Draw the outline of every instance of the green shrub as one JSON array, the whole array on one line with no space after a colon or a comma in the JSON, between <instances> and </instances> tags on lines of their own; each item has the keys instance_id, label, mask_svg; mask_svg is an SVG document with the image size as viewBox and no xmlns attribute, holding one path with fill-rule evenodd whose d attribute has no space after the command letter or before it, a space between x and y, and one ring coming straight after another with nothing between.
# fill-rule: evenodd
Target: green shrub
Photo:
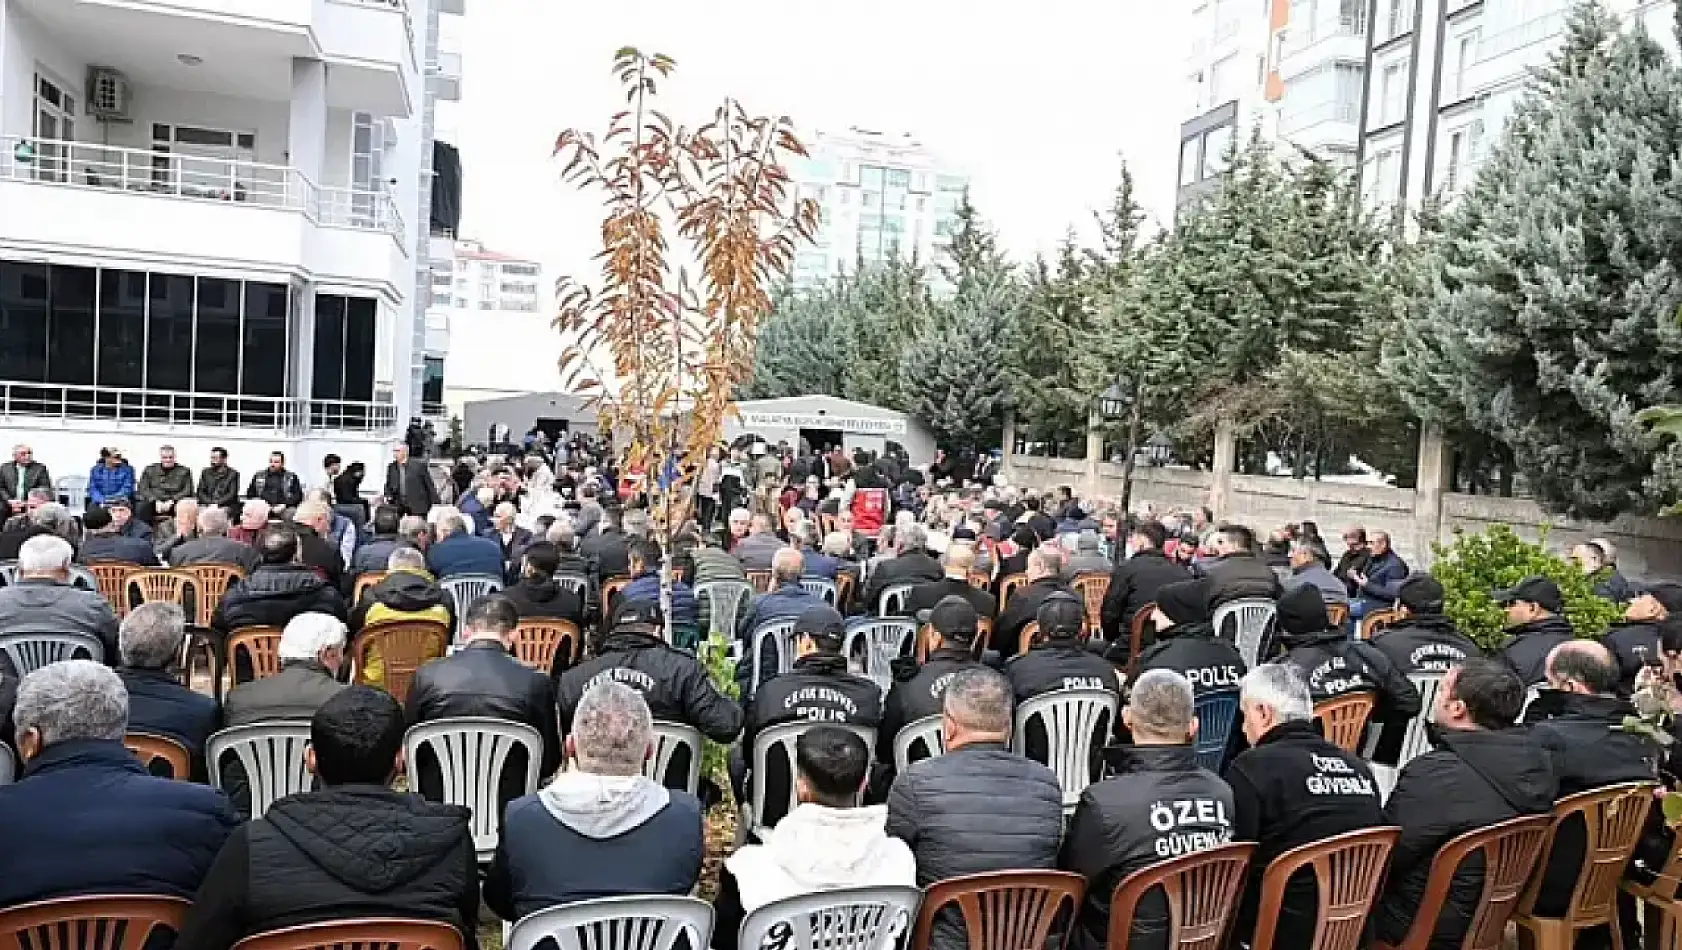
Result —
<instances>
[{"instance_id":1,"label":"green shrub","mask_svg":"<svg viewBox=\"0 0 1682 950\"><path fill-rule=\"evenodd\" d=\"M1496 590L1511 587L1527 576L1540 575L1553 579L1563 593L1568 617L1578 636L1597 636L1622 615L1617 605L1593 593L1593 581L1565 559L1545 550L1546 527L1538 544L1522 540L1508 525L1496 524L1480 534L1459 533L1451 545L1433 544L1435 560L1431 573L1443 584L1446 594L1446 612L1459 628L1487 651L1495 649L1505 640L1505 612L1491 595Z\"/></svg>"},{"instance_id":2,"label":"green shrub","mask_svg":"<svg viewBox=\"0 0 1682 950\"><path fill-rule=\"evenodd\" d=\"M737 699L739 691L735 676L735 663L729 658L730 640L723 634L716 631L699 644L698 655L716 688L726 696L733 700ZM729 789L727 765L728 747L708 740L705 744L703 756L703 775L714 780L721 789Z\"/></svg>"}]
</instances>

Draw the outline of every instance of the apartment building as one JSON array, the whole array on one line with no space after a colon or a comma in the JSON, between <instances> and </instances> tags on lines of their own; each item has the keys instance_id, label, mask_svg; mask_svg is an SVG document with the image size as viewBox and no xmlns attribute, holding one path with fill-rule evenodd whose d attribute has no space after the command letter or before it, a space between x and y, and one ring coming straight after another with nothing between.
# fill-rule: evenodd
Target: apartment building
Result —
<instances>
[{"instance_id":1,"label":"apartment building","mask_svg":"<svg viewBox=\"0 0 1682 950\"><path fill-rule=\"evenodd\" d=\"M1190 42L1182 91L1183 115L1178 145L1177 205L1181 206L1209 192L1224 169L1223 158L1235 137L1260 127L1266 135L1274 132L1276 112L1266 95L1270 80L1269 57L1275 0L1194 0L1190 21Z\"/></svg>"},{"instance_id":2,"label":"apartment building","mask_svg":"<svg viewBox=\"0 0 1682 950\"><path fill-rule=\"evenodd\" d=\"M293 469L312 474L325 453L376 462L419 406L425 347L424 293L429 291L434 102L459 95L460 59L438 49L440 16L465 13L462 0L0 0L0 340L0 425L60 473L85 471L103 445L118 444L142 464L165 442L197 466L213 444L228 447L235 467L255 472L271 449L288 451Z\"/></svg>"},{"instance_id":3,"label":"apartment building","mask_svg":"<svg viewBox=\"0 0 1682 950\"><path fill-rule=\"evenodd\" d=\"M449 416L462 416L466 402L553 390L559 383L558 364L564 340L552 326L553 315L547 306L540 263L492 250L475 240L455 240L449 259L434 262L431 279L430 327L423 405L425 414L441 432Z\"/></svg>"}]
</instances>

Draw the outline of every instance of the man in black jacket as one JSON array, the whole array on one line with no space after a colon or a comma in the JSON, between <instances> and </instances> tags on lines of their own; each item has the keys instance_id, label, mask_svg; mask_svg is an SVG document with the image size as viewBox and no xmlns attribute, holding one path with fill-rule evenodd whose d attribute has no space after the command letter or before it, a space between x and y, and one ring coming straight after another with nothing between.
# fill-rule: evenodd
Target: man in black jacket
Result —
<instances>
[{"instance_id":1,"label":"man in black jacket","mask_svg":"<svg viewBox=\"0 0 1682 950\"><path fill-rule=\"evenodd\" d=\"M584 619L585 603L581 592L572 587L559 584L555 579L560 570L560 556L555 545L540 540L526 548L521 559L521 573L517 582L506 589L503 594L514 606L520 618L551 618L568 620L581 625Z\"/></svg>"},{"instance_id":2,"label":"man in black jacket","mask_svg":"<svg viewBox=\"0 0 1682 950\"><path fill-rule=\"evenodd\" d=\"M402 708L389 694L371 687L353 686L330 699L314 714L306 760L323 787L278 800L263 817L239 827L225 843L195 900L175 945L176 950L223 950L251 934L311 923L369 916L440 921L457 927L466 946L477 946L478 886L476 860L467 807L435 803L388 788L400 768L405 724Z\"/></svg>"},{"instance_id":3,"label":"man in black jacket","mask_svg":"<svg viewBox=\"0 0 1682 950\"><path fill-rule=\"evenodd\" d=\"M622 529L622 512L617 507L603 510L600 532L586 537L580 545L580 553L588 565L592 582L599 589L601 581L629 575L629 541Z\"/></svg>"},{"instance_id":4,"label":"man in black jacket","mask_svg":"<svg viewBox=\"0 0 1682 950\"><path fill-rule=\"evenodd\" d=\"M1237 690L1247 669L1243 656L1232 642L1215 636L1211 624L1206 579L1197 579L1165 585L1158 591L1155 619L1157 641L1141 653L1139 670L1167 669L1183 674L1191 684L1196 697L1211 692Z\"/></svg>"},{"instance_id":5,"label":"man in black jacket","mask_svg":"<svg viewBox=\"0 0 1682 950\"><path fill-rule=\"evenodd\" d=\"M904 583L924 583L938 581L945 575L939 562L926 551L927 535L921 525L912 525L896 533L896 556L883 562L871 572L862 593L861 604L867 613L875 614L879 608L881 594L888 586Z\"/></svg>"},{"instance_id":6,"label":"man in black jacket","mask_svg":"<svg viewBox=\"0 0 1682 950\"><path fill-rule=\"evenodd\" d=\"M345 572L345 561L340 551L331 541L332 511L326 503L312 498L298 506L293 516L293 524L299 538L299 560L301 564L319 571L333 587L342 588Z\"/></svg>"},{"instance_id":7,"label":"man in black jacket","mask_svg":"<svg viewBox=\"0 0 1682 950\"><path fill-rule=\"evenodd\" d=\"M206 740L221 724L221 711L215 698L194 692L180 682L173 668L177 665L186 635L184 614L178 603L152 602L136 606L121 623L119 634L120 665L118 672L128 693L128 731L165 736L182 744L191 756L191 775L171 777L204 781L206 774L203 754Z\"/></svg>"},{"instance_id":8,"label":"man in black jacket","mask_svg":"<svg viewBox=\"0 0 1682 950\"><path fill-rule=\"evenodd\" d=\"M1010 751L1007 741L1014 714L1009 683L993 670L978 665L952 675L941 697L945 754L914 762L894 782L887 804L886 833L905 841L915 854L918 886L962 875L1003 870L1055 869L1062 830L1062 792L1054 773L1045 766ZM938 950L961 950L968 945L954 908L937 918L931 945ZM937 611L954 602L967 611L969 605L949 598Z\"/></svg>"},{"instance_id":9,"label":"man in black jacket","mask_svg":"<svg viewBox=\"0 0 1682 950\"><path fill-rule=\"evenodd\" d=\"M886 768L882 778L891 779L893 739L903 726L942 712L944 694L956 673L982 665L974 656L974 640L979 634L978 615L966 599L949 595L925 614L920 614L917 619L928 627L926 660L920 665L910 658L897 659L892 666L894 681L887 694L876 749L878 761Z\"/></svg>"},{"instance_id":10,"label":"man in black jacket","mask_svg":"<svg viewBox=\"0 0 1682 950\"><path fill-rule=\"evenodd\" d=\"M693 654L674 648L663 639L664 617L658 603L621 598L614 604L608 633L597 645L594 656L563 674L557 691L563 732L571 730L572 716L585 692L599 678L622 683L642 693L655 719L691 725L713 741L726 744L738 737L744 717L740 706L718 692L705 669Z\"/></svg>"},{"instance_id":11,"label":"man in black jacket","mask_svg":"<svg viewBox=\"0 0 1682 950\"><path fill-rule=\"evenodd\" d=\"M1107 946L1111 897L1117 884L1129 875L1164 860L1219 846L1232 840L1233 793L1224 780L1197 765L1193 744L1197 729L1192 685L1176 671L1157 669L1139 675L1122 715L1134 741L1111 752L1117 775L1085 788L1066 833L1058 867L1085 876L1088 889L1069 943L1074 950L1099 950ZM1130 947L1140 950L1166 950L1167 904L1160 894L1152 894L1139 904L1133 918Z\"/></svg>"},{"instance_id":12,"label":"man in black jacket","mask_svg":"<svg viewBox=\"0 0 1682 950\"><path fill-rule=\"evenodd\" d=\"M1071 594L1055 592L1042 601L1036 615L1039 630L1029 651L1013 658L1006 664L1005 673L1012 686L1015 701L1019 703L1040 694L1065 689L1105 689L1120 696L1121 688L1114 666L1102 656L1086 649L1079 639L1084 625L1085 613L1082 601Z\"/></svg>"},{"instance_id":13,"label":"man in black jacket","mask_svg":"<svg viewBox=\"0 0 1682 950\"><path fill-rule=\"evenodd\" d=\"M1206 575L1210 582L1211 608L1239 599L1276 599L1281 591L1281 582L1272 569L1257 555L1254 533L1246 526L1230 524L1219 527L1214 545L1219 557L1207 566Z\"/></svg>"},{"instance_id":14,"label":"man in black jacket","mask_svg":"<svg viewBox=\"0 0 1682 950\"><path fill-rule=\"evenodd\" d=\"M1353 597L1357 595L1359 586L1350 574L1366 574L1371 557L1366 530L1360 526L1352 526L1344 531L1342 537L1345 547L1333 572L1336 577L1344 582L1349 596Z\"/></svg>"},{"instance_id":15,"label":"man in black jacket","mask_svg":"<svg viewBox=\"0 0 1682 950\"><path fill-rule=\"evenodd\" d=\"M224 635L240 627L259 626L283 627L294 617L307 612L326 613L342 621L346 619L345 603L339 592L309 568L297 563L298 535L289 525L276 525L265 530L259 539L261 564L250 576L233 581L212 616L212 628Z\"/></svg>"},{"instance_id":16,"label":"man in black jacket","mask_svg":"<svg viewBox=\"0 0 1682 950\"><path fill-rule=\"evenodd\" d=\"M270 453L268 467L254 475L248 488L247 497L261 499L269 505L273 516L283 517L303 502L303 491L301 483L297 476L285 468L285 454L277 451Z\"/></svg>"},{"instance_id":17,"label":"man in black jacket","mask_svg":"<svg viewBox=\"0 0 1682 950\"><path fill-rule=\"evenodd\" d=\"M1296 667L1286 664L1263 664L1245 676L1241 696L1244 734L1252 747L1234 758L1225 775L1234 793L1233 839L1258 842L1249 884L1234 933L1237 938L1248 941L1256 925L1261 881L1267 864L1288 850L1345 833L1384 825L1379 789L1367 764L1320 736L1307 683ZM1311 943L1317 917L1316 888L1311 874L1303 873L1292 877L1278 916L1275 947L1305 947Z\"/></svg>"},{"instance_id":18,"label":"man in black jacket","mask_svg":"<svg viewBox=\"0 0 1682 950\"><path fill-rule=\"evenodd\" d=\"M1028 554L1026 575L1029 581L1012 593L994 628L990 647L1006 658L1014 656L1021 650L1021 634L1024 627L1035 620L1040 605L1054 593L1071 593L1062 579L1064 560L1062 551L1054 545L1041 545Z\"/></svg>"},{"instance_id":19,"label":"man in black jacket","mask_svg":"<svg viewBox=\"0 0 1682 950\"><path fill-rule=\"evenodd\" d=\"M238 521L242 506L239 487L241 474L227 465L227 450L218 446L211 449L209 466L201 470L197 485L196 496L202 508L219 507L226 511L231 521Z\"/></svg>"},{"instance_id":20,"label":"man in black jacket","mask_svg":"<svg viewBox=\"0 0 1682 950\"><path fill-rule=\"evenodd\" d=\"M1497 592L1496 599L1505 607L1509 625L1506 629L1507 638L1495 655L1509 666L1529 688L1547 681L1547 662L1550 652L1557 646L1575 639L1573 628L1564 614L1564 601L1558 586L1543 575L1524 578L1511 589Z\"/></svg>"},{"instance_id":21,"label":"man in black jacket","mask_svg":"<svg viewBox=\"0 0 1682 950\"><path fill-rule=\"evenodd\" d=\"M86 532L78 558L83 563L94 561L119 561L146 567L155 567L159 564L152 545L145 539L123 535L115 524L110 511L104 508L95 507L83 514L83 526Z\"/></svg>"},{"instance_id":22,"label":"man in black jacket","mask_svg":"<svg viewBox=\"0 0 1682 950\"><path fill-rule=\"evenodd\" d=\"M1633 694L1637 674L1644 665L1658 663L1661 655L1660 627L1671 617L1682 617L1682 585L1662 582L1649 585L1628 603L1623 620L1615 623L1602 635L1601 641L1615 656L1619 669L1619 694L1626 695Z\"/></svg>"},{"instance_id":23,"label":"man in black jacket","mask_svg":"<svg viewBox=\"0 0 1682 950\"><path fill-rule=\"evenodd\" d=\"M1187 580L1190 576L1184 567L1168 559L1162 550L1167 534L1159 522L1141 522L1129 533L1134 554L1114 567L1101 609L1101 625L1106 639L1115 644L1128 644L1130 625L1136 613L1147 604L1156 602L1158 592L1164 585ZM1119 659L1124 661L1130 658L1123 655Z\"/></svg>"},{"instance_id":24,"label":"man in black jacket","mask_svg":"<svg viewBox=\"0 0 1682 950\"><path fill-rule=\"evenodd\" d=\"M367 541L357 547L351 563L347 567L349 575L353 578L365 573L384 571L391 551L405 543L399 533L399 527L402 517L397 509L388 505L382 505L375 508L370 521L371 535Z\"/></svg>"},{"instance_id":25,"label":"man in black jacket","mask_svg":"<svg viewBox=\"0 0 1682 950\"><path fill-rule=\"evenodd\" d=\"M438 491L425 460L410 457L409 446L399 443L393 448L393 460L387 467L383 491L385 504L397 508L401 513L425 517L439 501Z\"/></svg>"},{"instance_id":26,"label":"man in black jacket","mask_svg":"<svg viewBox=\"0 0 1682 950\"><path fill-rule=\"evenodd\" d=\"M453 717L485 717L527 724L535 728L543 740L539 776L550 776L562 762L562 747L556 728L556 711L552 681L547 675L524 665L509 653L518 619L514 605L498 594L482 596L465 607L463 645L455 654L427 662L416 672L405 704L409 725ZM523 748L517 748L503 766L503 804L529 791L523 787L527 763ZM436 763L414 762L408 766L418 791L430 798L440 797Z\"/></svg>"},{"instance_id":27,"label":"man in black jacket","mask_svg":"<svg viewBox=\"0 0 1682 950\"><path fill-rule=\"evenodd\" d=\"M1436 853L1454 837L1523 815L1546 814L1553 806L1557 784L1548 755L1524 730L1511 728L1523 704L1524 687L1510 670L1496 661L1474 657L1448 672L1438 693L1434 713L1435 748L1405 764L1386 808L1388 823L1402 827L1402 836L1392 853L1385 892L1374 914L1376 935L1387 944L1399 946L1417 915ZM1433 950L1459 950L1480 898L1486 861L1479 853L1461 864L1444 907L1437 918L1430 945Z\"/></svg>"},{"instance_id":28,"label":"man in black jacket","mask_svg":"<svg viewBox=\"0 0 1682 950\"><path fill-rule=\"evenodd\" d=\"M1398 600L1406 615L1404 620L1379 632L1370 643L1406 675L1443 673L1469 659L1481 656L1481 651L1471 639L1457 629L1452 619L1445 614L1445 592L1441 583L1429 575L1412 576L1400 586Z\"/></svg>"},{"instance_id":29,"label":"man in black jacket","mask_svg":"<svg viewBox=\"0 0 1682 950\"><path fill-rule=\"evenodd\" d=\"M1297 668L1308 683L1312 701L1318 702L1355 692L1374 693L1377 702L1372 721L1402 724L1420 713L1421 702L1417 687L1387 656L1365 641L1351 640L1345 633L1331 626L1320 591L1308 585L1291 589L1279 599L1277 613L1281 640L1286 651L1281 661Z\"/></svg>"},{"instance_id":30,"label":"man in black jacket","mask_svg":"<svg viewBox=\"0 0 1682 950\"><path fill-rule=\"evenodd\" d=\"M931 610L945 596L959 596L968 601L980 617L992 620L997 614L996 599L987 590L975 587L968 582L968 578L975 565L976 553L973 544L955 543L948 547L942 558L944 577L939 580L920 584L912 589L907 604L907 610L913 616L923 611Z\"/></svg>"}]
</instances>

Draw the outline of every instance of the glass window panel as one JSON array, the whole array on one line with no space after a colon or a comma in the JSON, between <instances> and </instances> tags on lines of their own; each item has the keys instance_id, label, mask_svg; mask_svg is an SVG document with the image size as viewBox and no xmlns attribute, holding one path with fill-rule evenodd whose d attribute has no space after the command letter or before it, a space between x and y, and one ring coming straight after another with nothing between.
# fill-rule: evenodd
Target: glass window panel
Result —
<instances>
[{"instance_id":1,"label":"glass window panel","mask_svg":"<svg viewBox=\"0 0 1682 950\"><path fill-rule=\"evenodd\" d=\"M240 390L243 394L278 397L285 394L288 315L287 311L288 289L286 285L246 281L244 288L243 359Z\"/></svg>"},{"instance_id":2,"label":"glass window panel","mask_svg":"<svg viewBox=\"0 0 1682 950\"><path fill-rule=\"evenodd\" d=\"M47 265L0 261L0 341L0 379L36 382L45 380L47 367L49 278Z\"/></svg>"},{"instance_id":3,"label":"glass window panel","mask_svg":"<svg viewBox=\"0 0 1682 950\"><path fill-rule=\"evenodd\" d=\"M444 369L444 359L437 357L424 357L422 401L426 403L441 403L443 399Z\"/></svg>"},{"instance_id":4,"label":"glass window panel","mask_svg":"<svg viewBox=\"0 0 1682 950\"><path fill-rule=\"evenodd\" d=\"M239 281L211 278L198 278L197 333L194 354L194 388L196 392L233 394L238 392L241 331L240 324L241 290ZM273 354L261 354L258 359L273 359Z\"/></svg>"},{"instance_id":5,"label":"glass window panel","mask_svg":"<svg viewBox=\"0 0 1682 950\"><path fill-rule=\"evenodd\" d=\"M147 276L144 272L102 269L100 273L100 284L97 382L101 387L140 388L144 385L145 315Z\"/></svg>"},{"instance_id":6,"label":"glass window panel","mask_svg":"<svg viewBox=\"0 0 1682 950\"><path fill-rule=\"evenodd\" d=\"M91 385L94 380L94 323L97 271L92 268L53 265L51 269L48 370L48 382L82 385Z\"/></svg>"},{"instance_id":7,"label":"glass window panel","mask_svg":"<svg viewBox=\"0 0 1682 950\"><path fill-rule=\"evenodd\" d=\"M350 297L348 301L345 330L344 359L344 399L359 401L371 401L373 397L374 365L376 342L377 302L370 298Z\"/></svg>"},{"instance_id":8,"label":"glass window panel","mask_svg":"<svg viewBox=\"0 0 1682 950\"><path fill-rule=\"evenodd\" d=\"M343 391L344 321L346 297L318 293L316 300L312 397L318 399L340 399Z\"/></svg>"},{"instance_id":9,"label":"glass window panel","mask_svg":"<svg viewBox=\"0 0 1682 950\"><path fill-rule=\"evenodd\" d=\"M861 186L868 189L879 190L883 188L884 182L885 169L880 166L861 166L860 175Z\"/></svg>"},{"instance_id":10,"label":"glass window panel","mask_svg":"<svg viewBox=\"0 0 1682 950\"><path fill-rule=\"evenodd\" d=\"M190 276L152 273L148 279L149 294L148 333L146 351L146 388L186 391L192 387L193 351L194 278Z\"/></svg>"}]
</instances>

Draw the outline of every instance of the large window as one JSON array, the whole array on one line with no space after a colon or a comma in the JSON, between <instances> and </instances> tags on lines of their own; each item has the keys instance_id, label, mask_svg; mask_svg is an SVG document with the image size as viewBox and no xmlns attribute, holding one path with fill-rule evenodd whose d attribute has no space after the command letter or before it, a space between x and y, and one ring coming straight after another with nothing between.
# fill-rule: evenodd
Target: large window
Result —
<instances>
[{"instance_id":1,"label":"large window","mask_svg":"<svg viewBox=\"0 0 1682 950\"><path fill-rule=\"evenodd\" d=\"M248 357L241 365L241 391L248 395L281 396L286 392L287 359L270 357L270 354L287 354L289 288L285 285L253 282L246 282L244 286L243 351Z\"/></svg>"},{"instance_id":2,"label":"large window","mask_svg":"<svg viewBox=\"0 0 1682 950\"><path fill-rule=\"evenodd\" d=\"M372 401L373 393L377 305L373 299L324 294L317 294L312 396L317 399L361 401Z\"/></svg>"},{"instance_id":3,"label":"large window","mask_svg":"<svg viewBox=\"0 0 1682 950\"><path fill-rule=\"evenodd\" d=\"M138 389L145 385L147 273L106 269L101 271L97 343L97 382L102 387Z\"/></svg>"},{"instance_id":4,"label":"large window","mask_svg":"<svg viewBox=\"0 0 1682 950\"><path fill-rule=\"evenodd\" d=\"M49 346L47 368L47 382L72 384L85 383L92 380L94 369L94 352L91 344L95 331L96 287L96 271L89 268L55 267L50 270L50 312L48 328Z\"/></svg>"},{"instance_id":5,"label":"large window","mask_svg":"<svg viewBox=\"0 0 1682 950\"><path fill-rule=\"evenodd\" d=\"M44 381L46 377L48 341L49 275L47 265L0 262L0 341L0 377L9 380L31 382Z\"/></svg>"},{"instance_id":6,"label":"large window","mask_svg":"<svg viewBox=\"0 0 1682 950\"><path fill-rule=\"evenodd\" d=\"M424 360L422 387L422 404L441 404L443 400L444 378L444 358L427 356Z\"/></svg>"},{"instance_id":7,"label":"large window","mask_svg":"<svg viewBox=\"0 0 1682 950\"><path fill-rule=\"evenodd\" d=\"M192 388L195 282L191 276L152 274L149 280L149 308L147 320L147 388L186 391Z\"/></svg>"}]
</instances>

